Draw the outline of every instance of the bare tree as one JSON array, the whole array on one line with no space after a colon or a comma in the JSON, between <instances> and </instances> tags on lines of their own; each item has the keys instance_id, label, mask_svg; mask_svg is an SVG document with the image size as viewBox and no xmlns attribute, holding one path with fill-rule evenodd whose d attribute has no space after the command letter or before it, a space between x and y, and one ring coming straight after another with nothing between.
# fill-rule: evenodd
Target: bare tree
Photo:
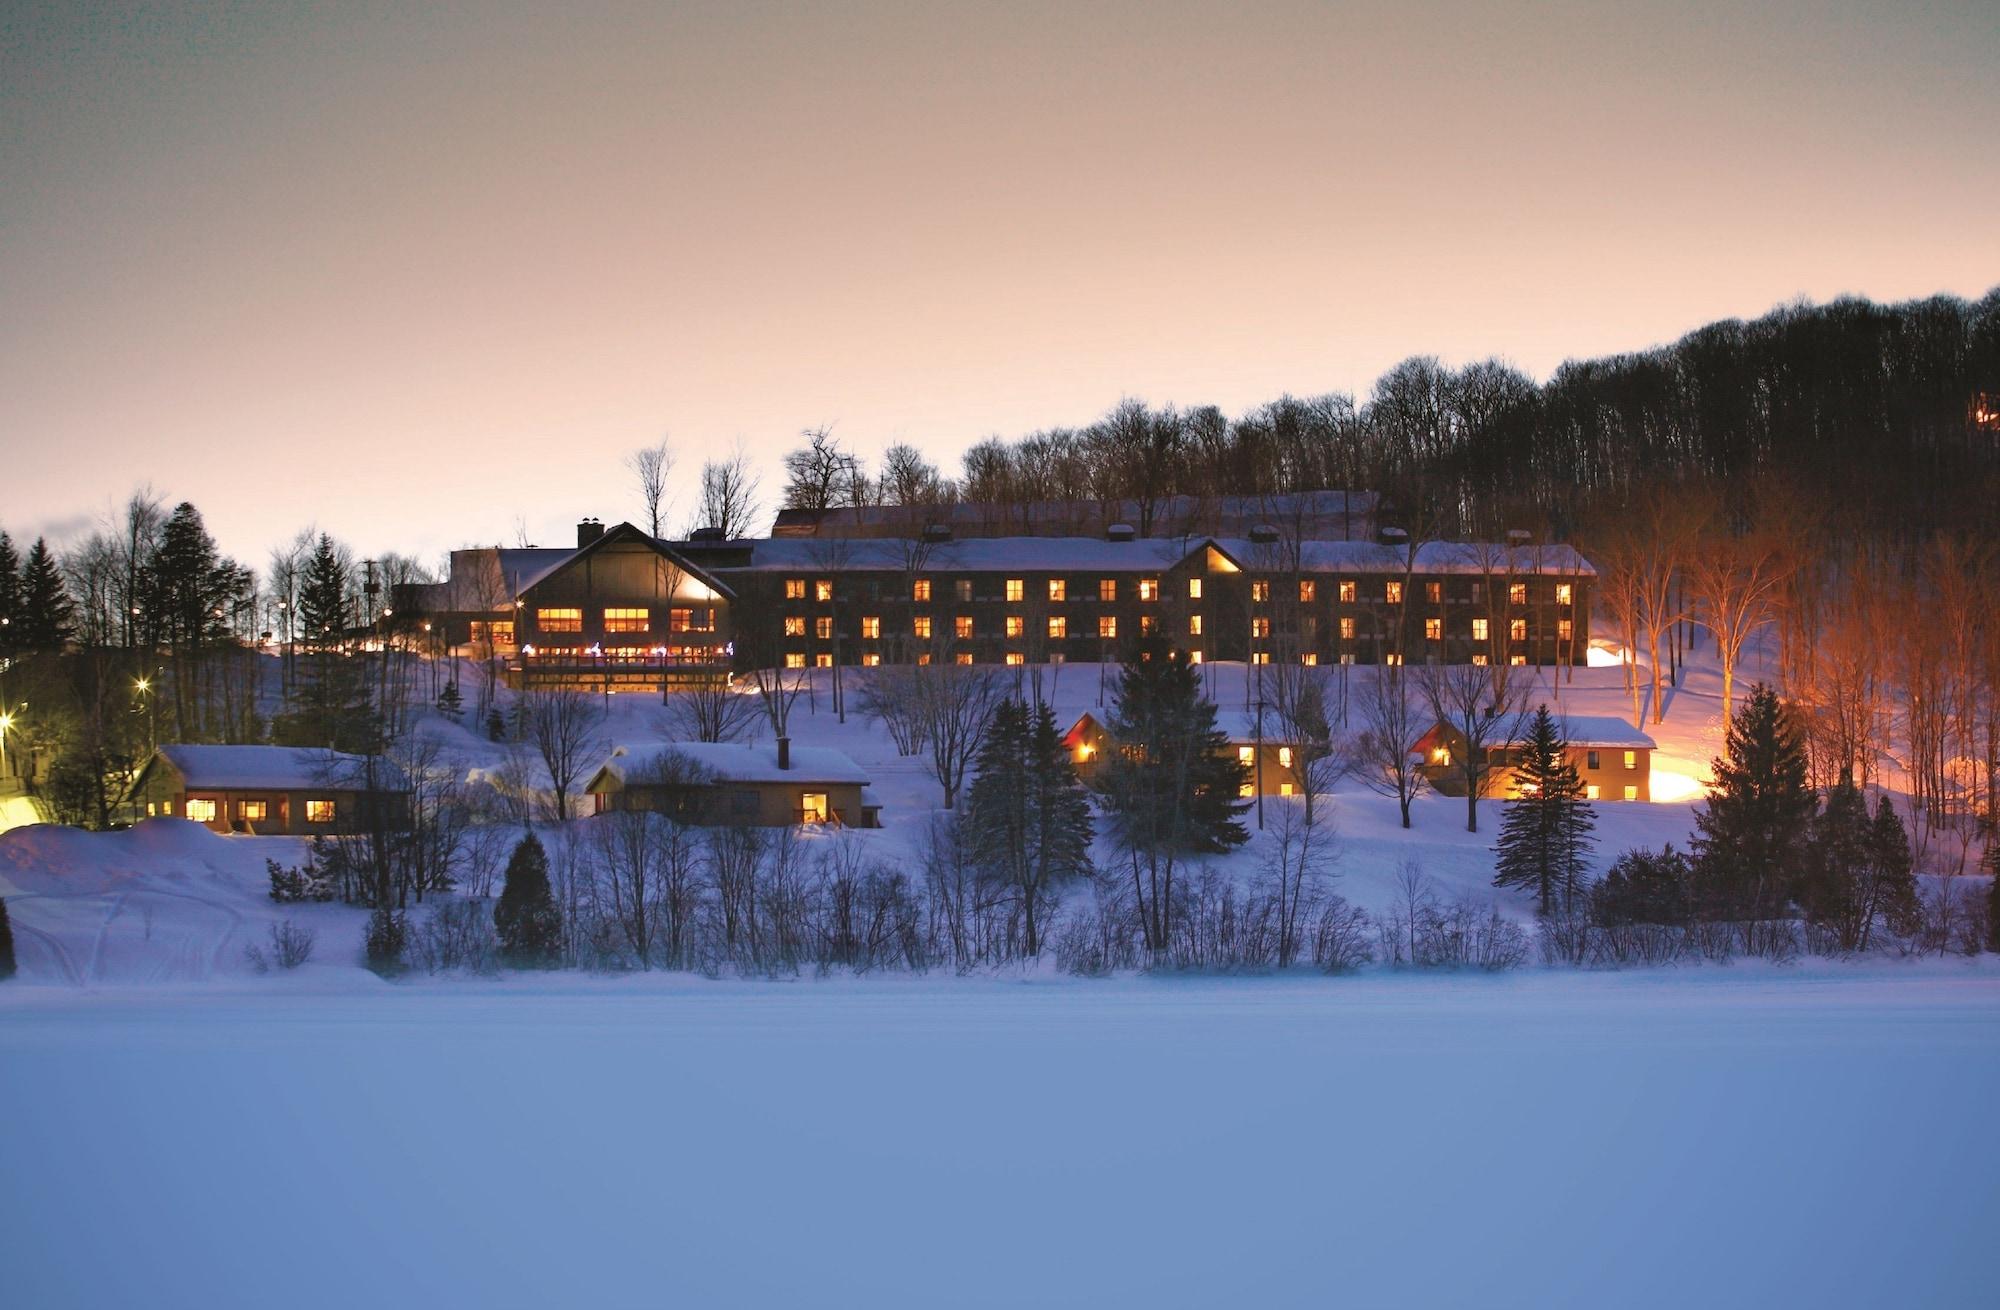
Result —
<instances>
[{"instance_id":1,"label":"bare tree","mask_svg":"<svg viewBox=\"0 0 2000 1310\"><path fill-rule=\"evenodd\" d=\"M528 735L547 772L552 788L554 816L559 823L570 818L570 795L579 780L603 749L599 733L602 713L595 694L570 687L538 687L522 691L522 699Z\"/></svg>"},{"instance_id":2,"label":"bare tree","mask_svg":"<svg viewBox=\"0 0 2000 1310\"><path fill-rule=\"evenodd\" d=\"M914 756L924 746L925 712L919 695L920 681L918 666L911 664L880 665L867 672L860 693L860 706L863 712L876 721L888 732L900 756Z\"/></svg>"},{"instance_id":3,"label":"bare tree","mask_svg":"<svg viewBox=\"0 0 2000 1310\"><path fill-rule=\"evenodd\" d=\"M1403 829L1411 828L1411 805L1426 783L1414 750L1429 725L1419 711L1402 666L1385 666L1377 670L1362 706L1363 728L1355 743L1358 773L1363 784L1379 794L1397 798Z\"/></svg>"},{"instance_id":4,"label":"bare tree","mask_svg":"<svg viewBox=\"0 0 2000 1310\"><path fill-rule=\"evenodd\" d=\"M1732 532L1724 525L1711 526L1689 558L1685 573L1703 625L1714 635L1723 679L1722 717L1726 723L1733 710L1733 682L1744 650L1756 633L1771 621L1773 605L1788 572L1787 555L1778 542L1759 532Z\"/></svg>"},{"instance_id":5,"label":"bare tree","mask_svg":"<svg viewBox=\"0 0 2000 1310\"><path fill-rule=\"evenodd\" d=\"M841 505L854 503L853 493L861 477L860 463L854 455L843 449L833 436L830 426L823 425L801 433L808 444L788 453L783 460L788 479L784 502L786 508L821 512Z\"/></svg>"},{"instance_id":6,"label":"bare tree","mask_svg":"<svg viewBox=\"0 0 2000 1310\"><path fill-rule=\"evenodd\" d=\"M714 532L726 539L736 540L750 535L758 510L758 480L750 470L746 456L740 445L728 459L706 461L702 468L700 498L694 528Z\"/></svg>"},{"instance_id":7,"label":"bare tree","mask_svg":"<svg viewBox=\"0 0 2000 1310\"><path fill-rule=\"evenodd\" d=\"M739 740L746 735L762 708L758 696L738 690L730 678L725 676L717 679L704 679L668 694L665 721L669 737L704 742L726 742Z\"/></svg>"},{"instance_id":8,"label":"bare tree","mask_svg":"<svg viewBox=\"0 0 2000 1310\"><path fill-rule=\"evenodd\" d=\"M1316 811L1309 805L1280 805L1264 859L1265 877L1275 901L1276 938L1275 949L1277 967L1284 969L1296 963L1305 944L1305 929L1315 909L1325 900L1327 882L1338 854L1331 814L1323 810Z\"/></svg>"},{"instance_id":9,"label":"bare tree","mask_svg":"<svg viewBox=\"0 0 2000 1310\"><path fill-rule=\"evenodd\" d=\"M1002 682L990 666L967 665L936 657L929 663L915 667L917 694L930 770L942 788L944 809L953 808L984 737L993 707L1004 697Z\"/></svg>"},{"instance_id":10,"label":"bare tree","mask_svg":"<svg viewBox=\"0 0 2000 1310\"><path fill-rule=\"evenodd\" d=\"M656 538L662 536L667 485L674 461L667 440L664 436L657 444L637 450L627 458L627 465L634 474L642 503L649 534Z\"/></svg>"},{"instance_id":11,"label":"bare tree","mask_svg":"<svg viewBox=\"0 0 2000 1310\"><path fill-rule=\"evenodd\" d=\"M1477 802L1493 767L1492 751L1515 740L1520 715L1519 694L1511 685L1511 664L1457 665L1440 663L1421 666L1417 673L1418 684L1438 722L1454 730L1463 743L1455 764L1467 788L1467 832L1477 832Z\"/></svg>"}]
</instances>

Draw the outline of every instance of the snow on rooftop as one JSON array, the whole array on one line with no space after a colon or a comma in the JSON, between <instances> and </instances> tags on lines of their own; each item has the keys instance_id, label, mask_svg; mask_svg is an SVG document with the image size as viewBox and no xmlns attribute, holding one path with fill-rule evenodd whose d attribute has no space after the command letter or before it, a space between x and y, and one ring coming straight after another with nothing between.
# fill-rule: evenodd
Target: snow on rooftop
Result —
<instances>
[{"instance_id":1,"label":"snow on rooftop","mask_svg":"<svg viewBox=\"0 0 2000 1310\"><path fill-rule=\"evenodd\" d=\"M323 749L258 745L169 744L160 746L156 753L180 774L188 788L297 790L358 787L366 776L367 758ZM409 781L400 768L384 758L375 762L378 787L405 788Z\"/></svg>"},{"instance_id":2,"label":"snow on rooftop","mask_svg":"<svg viewBox=\"0 0 2000 1310\"><path fill-rule=\"evenodd\" d=\"M676 741L617 747L601 769L624 784L669 756L685 760L713 774L719 781L746 783L798 782L868 784L870 776L842 751L826 747L791 746L789 770L779 768L775 742L760 742L751 744Z\"/></svg>"},{"instance_id":3,"label":"snow on rooftop","mask_svg":"<svg viewBox=\"0 0 2000 1310\"><path fill-rule=\"evenodd\" d=\"M1561 714L1557 716L1559 730L1569 746L1641 749L1651 750L1657 748L1654 739L1633 726L1625 719L1613 716Z\"/></svg>"}]
</instances>

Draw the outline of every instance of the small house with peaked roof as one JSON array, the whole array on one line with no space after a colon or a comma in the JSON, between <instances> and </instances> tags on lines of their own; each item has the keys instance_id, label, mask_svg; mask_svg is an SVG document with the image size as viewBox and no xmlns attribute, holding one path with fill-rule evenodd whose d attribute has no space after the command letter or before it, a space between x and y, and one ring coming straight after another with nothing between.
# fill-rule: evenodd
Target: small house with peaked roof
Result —
<instances>
[{"instance_id":1,"label":"small house with peaked roof","mask_svg":"<svg viewBox=\"0 0 2000 1310\"><path fill-rule=\"evenodd\" d=\"M1293 796L1303 791L1303 777L1293 747L1281 741L1275 717L1267 710L1263 716L1261 733L1254 712L1218 710L1215 724L1228 740L1221 753L1242 763L1249 772L1241 796ZM1079 776L1087 781L1094 777L1106 752L1117 749L1107 721L1088 710L1077 717L1061 740Z\"/></svg>"},{"instance_id":2,"label":"small house with peaked roof","mask_svg":"<svg viewBox=\"0 0 2000 1310\"><path fill-rule=\"evenodd\" d=\"M853 827L880 827L880 804L873 794L868 774L843 753L829 748L797 747L785 739L747 744L676 741L617 748L589 779L584 791L593 798L595 813L622 810L651 810L694 824L764 826L832 824Z\"/></svg>"},{"instance_id":3,"label":"small house with peaked roof","mask_svg":"<svg viewBox=\"0 0 2000 1310\"><path fill-rule=\"evenodd\" d=\"M1650 763L1656 742L1620 717L1564 714L1556 716L1557 728L1565 742L1567 758L1576 769L1590 800L1650 800ZM1464 796L1464 735L1447 723L1439 721L1415 743L1412 753L1422 757L1421 771L1434 789L1445 795ZM1490 770L1482 782L1482 795L1509 797L1517 795L1515 768L1525 754L1518 740L1488 746Z\"/></svg>"},{"instance_id":4,"label":"small house with peaked roof","mask_svg":"<svg viewBox=\"0 0 2000 1310\"><path fill-rule=\"evenodd\" d=\"M128 805L138 817L180 817L199 822L217 832L259 835L330 835L372 826L383 816L395 830L408 827L412 788L408 775L389 759L310 748L255 745L161 745L141 769L128 793Z\"/></svg>"}]
</instances>

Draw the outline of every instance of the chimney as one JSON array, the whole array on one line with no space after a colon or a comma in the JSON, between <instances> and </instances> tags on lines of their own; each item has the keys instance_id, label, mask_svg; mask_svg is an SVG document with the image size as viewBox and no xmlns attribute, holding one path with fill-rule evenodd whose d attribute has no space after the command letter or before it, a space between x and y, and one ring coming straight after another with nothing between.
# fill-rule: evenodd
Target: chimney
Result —
<instances>
[{"instance_id":1,"label":"chimney","mask_svg":"<svg viewBox=\"0 0 2000 1310\"><path fill-rule=\"evenodd\" d=\"M604 532L604 527L601 521L594 518L586 518L577 524L577 547L581 548L589 545L601 538Z\"/></svg>"},{"instance_id":2,"label":"chimney","mask_svg":"<svg viewBox=\"0 0 2000 1310\"><path fill-rule=\"evenodd\" d=\"M1113 542L1132 542L1135 538L1135 531L1130 524L1119 522L1108 526L1106 530L1106 540Z\"/></svg>"},{"instance_id":3,"label":"chimney","mask_svg":"<svg viewBox=\"0 0 2000 1310\"><path fill-rule=\"evenodd\" d=\"M1273 544L1278 542L1280 535L1277 529L1269 523L1255 523L1249 529L1249 540L1256 544Z\"/></svg>"},{"instance_id":4,"label":"chimney","mask_svg":"<svg viewBox=\"0 0 2000 1310\"><path fill-rule=\"evenodd\" d=\"M787 736L780 736L776 738L777 762L779 770L789 770L791 766L791 739Z\"/></svg>"},{"instance_id":5,"label":"chimney","mask_svg":"<svg viewBox=\"0 0 2000 1310\"><path fill-rule=\"evenodd\" d=\"M923 530L922 541L932 544L948 543L952 541L954 536L954 529L949 523L933 522L926 525Z\"/></svg>"}]
</instances>

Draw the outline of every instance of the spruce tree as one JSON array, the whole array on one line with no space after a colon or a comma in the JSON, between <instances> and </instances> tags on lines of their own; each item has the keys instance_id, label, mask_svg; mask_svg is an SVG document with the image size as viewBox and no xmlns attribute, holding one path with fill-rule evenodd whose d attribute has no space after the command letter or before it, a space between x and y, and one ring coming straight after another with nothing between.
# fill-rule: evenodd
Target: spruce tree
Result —
<instances>
[{"instance_id":1,"label":"spruce tree","mask_svg":"<svg viewBox=\"0 0 2000 1310\"><path fill-rule=\"evenodd\" d=\"M1636 848L1621 854L1590 892L1592 921L1604 926L1621 926L1633 924L1685 925L1691 917L1692 871L1687 858L1670 844L1656 852Z\"/></svg>"},{"instance_id":2,"label":"spruce tree","mask_svg":"<svg viewBox=\"0 0 2000 1310\"><path fill-rule=\"evenodd\" d=\"M11 979L17 973L17 966L14 943L9 915L4 897L0 897L0 981Z\"/></svg>"},{"instance_id":3,"label":"spruce tree","mask_svg":"<svg viewBox=\"0 0 2000 1310\"><path fill-rule=\"evenodd\" d=\"M306 566L299 593L299 632L306 655L300 664L300 710L280 734L285 743L369 753L379 745L365 664L348 649L349 608L348 569L332 540L322 533Z\"/></svg>"},{"instance_id":4,"label":"spruce tree","mask_svg":"<svg viewBox=\"0 0 2000 1310\"><path fill-rule=\"evenodd\" d=\"M1525 758L1514 769L1518 795L1506 803L1497 844L1495 886L1529 889L1535 893L1538 913L1545 916L1559 905L1567 911L1578 900L1586 881L1588 856L1593 846L1594 815L1577 770L1568 757L1566 742L1546 704L1532 718L1524 747Z\"/></svg>"},{"instance_id":5,"label":"spruce tree","mask_svg":"<svg viewBox=\"0 0 2000 1310\"><path fill-rule=\"evenodd\" d=\"M440 714L455 723L459 722L463 713L463 699L457 683L454 679L444 685L437 698L437 708Z\"/></svg>"},{"instance_id":6,"label":"spruce tree","mask_svg":"<svg viewBox=\"0 0 2000 1310\"><path fill-rule=\"evenodd\" d=\"M73 632L73 606L55 560L44 540L38 538L29 552L21 574L18 615L12 626L15 630L14 645L19 650L33 652L60 652Z\"/></svg>"},{"instance_id":7,"label":"spruce tree","mask_svg":"<svg viewBox=\"0 0 2000 1310\"><path fill-rule=\"evenodd\" d=\"M20 621L20 584L21 562L13 541L7 533L0 531L0 660L10 656L19 649L16 626Z\"/></svg>"},{"instance_id":8,"label":"spruce tree","mask_svg":"<svg viewBox=\"0 0 2000 1310\"><path fill-rule=\"evenodd\" d=\"M561 918L549 881L546 854L537 836L531 831L525 834L514 850L505 871L503 888L493 915L503 958L517 968L552 967L560 958Z\"/></svg>"},{"instance_id":9,"label":"spruce tree","mask_svg":"<svg viewBox=\"0 0 2000 1310\"><path fill-rule=\"evenodd\" d=\"M2000 953L2000 836L1991 837L1982 863L1992 881L1989 887L1988 900L1988 948Z\"/></svg>"},{"instance_id":10,"label":"spruce tree","mask_svg":"<svg viewBox=\"0 0 2000 1310\"><path fill-rule=\"evenodd\" d=\"M1918 895L1908 834L1887 793L1879 797L1868 840L1870 865L1876 887L1876 906L1885 924L1895 933L1906 936L1916 931L1920 923L1922 910Z\"/></svg>"},{"instance_id":11,"label":"spruce tree","mask_svg":"<svg viewBox=\"0 0 2000 1310\"><path fill-rule=\"evenodd\" d=\"M1061 738L1052 710L1045 702L1032 710L1016 699L995 707L977 761L977 776L969 792L968 821L975 865L984 878L1011 891L1023 913L1023 952L1032 956L1040 952L1040 912L1056 884L1088 874L1092 824L1089 804Z\"/></svg>"},{"instance_id":12,"label":"spruce tree","mask_svg":"<svg viewBox=\"0 0 2000 1310\"><path fill-rule=\"evenodd\" d=\"M1693 843L1697 881L1705 913L1712 917L1764 919L1781 915L1795 894L1806 857L1817 800L1807 781L1807 760L1801 732L1774 690L1761 683L1755 686L1728 725L1724 755L1712 762L1714 778L1706 804L1696 816L1697 834Z\"/></svg>"}]
</instances>

